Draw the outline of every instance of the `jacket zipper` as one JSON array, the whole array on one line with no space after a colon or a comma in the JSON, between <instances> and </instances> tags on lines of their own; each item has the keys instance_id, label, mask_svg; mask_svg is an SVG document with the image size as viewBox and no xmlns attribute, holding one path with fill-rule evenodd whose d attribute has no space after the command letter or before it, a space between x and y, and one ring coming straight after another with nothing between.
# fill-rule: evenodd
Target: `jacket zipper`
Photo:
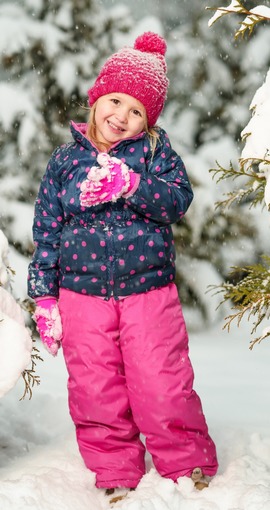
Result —
<instances>
[{"instance_id":1,"label":"jacket zipper","mask_svg":"<svg viewBox=\"0 0 270 510\"><path fill-rule=\"evenodd\" d=\"M108 273L108 299L115 296L114 295L114 286L113 288L114 281L113 276L114 278L114 273L113 268L115 261L115 256L113 248L113 223L111 222L107 222L106 228L107 238L107 252L109 269L107 275ZM112 214L112 210L110 205L108 204L106 211Z\"/></svg>"}]
</instances>

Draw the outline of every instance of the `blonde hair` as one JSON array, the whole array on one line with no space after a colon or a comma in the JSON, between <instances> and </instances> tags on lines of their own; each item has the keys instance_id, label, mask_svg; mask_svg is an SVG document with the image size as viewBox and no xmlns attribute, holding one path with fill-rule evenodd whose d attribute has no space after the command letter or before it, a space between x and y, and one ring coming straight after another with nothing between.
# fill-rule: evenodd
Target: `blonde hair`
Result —
<instances>
[{"instance_id":1,"label":"blonde hair","mask_svg":"<svg viewBox=\"0 0 270 510\"><path fill-rule=\"evenodd\" d=\"M108 151L110 147L110 144L102 143L98 140L96 133L95 113L96 107L96 101L91 108L90 111L87 128L86 133L87 138L96 145L97 148L101 150ZM157 126L152 127L148 129L146 114L145 117L145 130L149 138L150 148L151 146L152 158L154 153L157 143L159 139L159 135L157 130Z\"/></svg>"}]
</instances>

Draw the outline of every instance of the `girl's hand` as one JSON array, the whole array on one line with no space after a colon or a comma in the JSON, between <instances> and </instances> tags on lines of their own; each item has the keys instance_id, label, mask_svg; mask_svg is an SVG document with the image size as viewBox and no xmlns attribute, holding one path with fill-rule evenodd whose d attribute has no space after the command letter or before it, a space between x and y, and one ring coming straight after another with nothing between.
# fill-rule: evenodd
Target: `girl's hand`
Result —
<instances>
[{"instance_id":1,"label":"girl's hand","mask_svg":"<svg viewBox=\"0 0 270 510\"><path fill-rule=\"evenodd\" d=\"M36 323L38 332L43 343L48 352L54 356L56 356L59 348L61 344L62 336L62 326L61 319L57 302L57 298L49 297L47 298L41 298L36 300L36 309L33 315L33 318Z\"/></svg>"},{"instance_id":2,"label":"girl's hand","mask_svg":"<svg viewBox=\"0 0 270 510\"><path fill-rule=\"evenodd\" d=\"M88 173L86 181L82 181L80 199L81 205L87 207L107 202L115 202L122 196L128 194L133 187L136 174L125 164L118 158L109 156L107 153L100 153L97 158L97 162L99 163L99 167L96 166L92 167Z\"/></svg>"}]
</instances>

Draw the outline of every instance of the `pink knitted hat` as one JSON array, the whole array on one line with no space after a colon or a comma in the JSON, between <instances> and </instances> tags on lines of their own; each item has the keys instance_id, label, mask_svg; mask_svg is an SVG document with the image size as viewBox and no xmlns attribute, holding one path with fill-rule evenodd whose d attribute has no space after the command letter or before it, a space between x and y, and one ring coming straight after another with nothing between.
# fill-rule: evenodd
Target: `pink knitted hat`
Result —
<instances>
[{"instance_id":1,"label":"pink knitted hat","mask_svg":"<svg viewBox=\"0 0 270 510\"><path fill-rule=\"evenodd\" d=\"M96 101L101 96L115 92L124 93L132 96L141 102L146 109L149 128L154 126L163 108L166 97L169 82L166 73L167 68L164 56L167 48L165 40L157 34L152 32L146 32L137 38L134 44L134 48L126 47L111 56L104 64L93 86L88 90L89 104L91 107Z\"/></svg>"}]
</instances>

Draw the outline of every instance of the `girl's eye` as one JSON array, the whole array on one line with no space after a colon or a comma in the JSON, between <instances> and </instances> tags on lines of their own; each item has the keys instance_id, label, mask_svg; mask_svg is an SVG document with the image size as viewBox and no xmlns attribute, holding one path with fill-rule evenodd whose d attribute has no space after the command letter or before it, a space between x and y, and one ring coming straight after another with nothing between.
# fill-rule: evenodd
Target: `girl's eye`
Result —
<instances>
[{"instance_id":1,"label":"girl's eye","mask_svg":"<svg viewBox=\"0 0 270 510\"><path fill-rule=\"evenodd\" d=\"M116 103L116 105L120 103L120 101L118 99L114 98L111 99L111 100L115 105Z\"/></svg>"},{"instance_id":2,"label":"girl's eye","mask_svg":"<svg viewBox=\"0 0 270 510\"><path fill-rule=\"evenodd\" d=\"M138 116L142 116L140 111L138 110L133 110L134 115Z\"/></svg>"}]
</instances>

